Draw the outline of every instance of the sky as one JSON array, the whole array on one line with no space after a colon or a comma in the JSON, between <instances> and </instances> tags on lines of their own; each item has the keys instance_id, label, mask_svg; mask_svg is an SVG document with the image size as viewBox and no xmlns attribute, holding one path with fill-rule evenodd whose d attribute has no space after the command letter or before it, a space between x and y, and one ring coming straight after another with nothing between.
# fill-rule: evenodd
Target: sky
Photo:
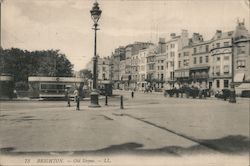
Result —
<instances>
[{"instance_id":1,"label":"sky","mask_svg":"<svg viewBox=\"0 0 250 166\"><path fill-rule=\"evenodd\" d=\"M100 30L97 33L97 53L102 57L111 55L115 48L139 41L144 42L157 42L159 37L165 37L168 41L170 33L180 34L182 29L188 30L190 38L193 32L197 32L203 35L205 40L211 39L216 30L229 31L234 30L238 19L242 20L245 19L245 25L249 31L250 8L248 0L98 0L102 13L99 23ZM2 47L6 49L12 47L30 50L37 50L58 49L67 56L74 66L74 70L84 69L93 56L94 52L94 31L92 30L93 22L90 15L90 11L95 0L3 0L2 7L2 16L1 20L2 26Z\"/></svg>"}]
</instances>

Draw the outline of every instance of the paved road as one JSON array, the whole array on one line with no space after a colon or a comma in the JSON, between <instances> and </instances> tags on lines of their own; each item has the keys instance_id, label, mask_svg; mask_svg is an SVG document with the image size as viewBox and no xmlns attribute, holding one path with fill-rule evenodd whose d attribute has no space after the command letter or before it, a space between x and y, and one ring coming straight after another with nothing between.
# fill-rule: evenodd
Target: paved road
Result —
<instances>
[{"instance_id":1,"label":"paved road","mask_svg":"<svg viewBox=\"0 0 250 166\"><path fill-rule=\"evenodd\" d=\"M69 154L136 154L178 156L184 156L192 154L228 154L241 155L245 156L245 161L249 161L247 157L249 145L249 100L238 100L237 104L232 104L221 100L207 99L165 98L159 93L150 94L136 93L134 98L132 99L129 92L115 91L115 93L124 95L124 105L125 109L119 110L119 97L109 98L109 106L104 106L104 100L100 100L101 108L88 108L89 101L81 101L81 111L75 111L75 104L71 107L66 107L66 102L44 101L29 101L1 102L0 129L1 136L0 141L0 148L3 153L20 154L26 153L39 154L64 153Z\"/></svg>"}]
</instances>

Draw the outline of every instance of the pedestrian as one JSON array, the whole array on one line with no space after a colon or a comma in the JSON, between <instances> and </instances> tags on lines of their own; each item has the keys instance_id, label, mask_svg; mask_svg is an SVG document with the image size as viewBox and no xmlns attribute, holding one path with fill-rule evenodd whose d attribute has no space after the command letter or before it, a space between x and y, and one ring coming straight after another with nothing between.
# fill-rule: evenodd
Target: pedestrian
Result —
<instances>
[{"instance_id":1,"label":"pedestrian","mask_svg":"<svg viewBox=\"0 0 250 166\"><path fill-rule=\"evenodd\" d=\"M134 91L132 89L131 96L133 99L134 97Z\"/></svg>"},{"instance_id":2,"label":"pedestrian","mask_svg":"<svg viewBox=\"0 0 250 166\"><path fill-rule=\"evenodd\" d=\"M70 97L69 90L67 89L65 89L65 98L67 102L67 106L70 107Z\"/></svg>"},{"instance_id":3,"label":"pedestrian","mask_svg":"<svg viewBox=\"0 0 250 166\"><path fill-rule=\"evenodd\" d=\"M17 98L18 97L16 89L14 89L13 92L14 98Z\"/></svg>"},{"instance_id":4,"label":"pedestrian","mask_svg":"<svg viewBox=\"0 0 250 166\"><path fill-rule=\"evenodd\" d=\"M80 110L80 96L78 94L76 101L77 99L77 105L76 110Z\"/></svg>"},{"instance_id":5,"label":"pedestrian","mask_svg":"<svg viewBox=\"0 0 250 166\"><path fill-rule=\"evenodd\" d=\"M80 98L79 91L76 89L74 93L76 102L77 103L76 108L76 110L80 110Z\"/></svg>"},{"instance_id":6,"label":"pedestrian","mask_svg":"<svg viewBox=\"0 0 250 166\"><path fill-rule=\"evenodd\" d=\"M79 93L77 89L75 89L73 95L74 93L74 101L77 102L77 96L79 96Z\"/></svg>"}]
</instances>

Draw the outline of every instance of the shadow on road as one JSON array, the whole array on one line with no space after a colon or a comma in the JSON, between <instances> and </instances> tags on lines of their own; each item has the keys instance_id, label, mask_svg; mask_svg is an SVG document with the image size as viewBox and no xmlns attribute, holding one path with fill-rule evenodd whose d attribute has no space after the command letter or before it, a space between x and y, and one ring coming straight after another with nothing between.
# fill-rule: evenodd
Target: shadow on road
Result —
<instances>
[{"instance_id":1,"label":"shadow on road","mask_svg":"<svg viewBox=\"0 0 250 166\"><path fill-rule=\"evenodd\" d=\"M188 155L192 154L193 155L198 154L219 153L225 154L236 155L244 154L249 152L249 138L241 135L230 135L219 139L205 140L200 140L201 144L197 144L197 145L186 148L179 146L169 146L161 148L155 149L143 149L143 144L132 142L130 142L118 145L112 145L108 147L102 149L90 151L83 151L85 150L79 151L53 151L53 155L54 154L59 154L64 155L62 154L79 155L118 155L122 154L145 155L155 155L174 156L178 157L182 155ZM37 152L15 152L16 148L12 147L6 147L0 149L0 154L17 155L50 155L52 152L48 152L42 151L44 152L35 151Z\"/></svg>"}]
</instances>

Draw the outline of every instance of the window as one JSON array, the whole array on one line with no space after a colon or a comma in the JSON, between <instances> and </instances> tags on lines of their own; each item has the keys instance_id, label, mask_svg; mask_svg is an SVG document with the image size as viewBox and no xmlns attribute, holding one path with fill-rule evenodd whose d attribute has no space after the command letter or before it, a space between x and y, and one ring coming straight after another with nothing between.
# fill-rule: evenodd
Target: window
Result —
<instances>
[{"instance_id":1,"label":"window","mask_svg":"<svg viewBox=\"0 0 250 166\"><path fill-rule=\"evenodd\" d=\"M160 68L160 66L158 66L158 71Z\"/></svg>"},{"instance_id":2,"label":"window","mask_svg":"<svg viewBox=\"0 0 250 166\"><path fill-rule=\"evenodd\" d=\"M216 75L220 75L220 66L216 66L215 71Z\"/></svg>"},{"instance_id":3,"label":"window","mask_svg":"<svg viewBox=\"0 0 250 166\"><path fill-rule=\"evenodd\" d=\"M216 80L216 84L217 88L220 88L220 80Z\"/></svg>"},{"instance_id":4,"label":"window","mask_svg":"<svg viewBox=\"0 0 250 166\"><path fill-rule=\"evenodd\" d=\"M179 52L178 57L181 57L181 53L180 54Z\"/></svg>"},{"instance_id":5,"label":"window","mask_svg":"<svg viewBox=\"0 0 250 166\"><path fill-rule=\"evenodd\" d=\"M202 46L199 46L199 52L202 52Z\"/></svg>"},{"instance_id":6,"label":"window","mask_svg":"<svg viewBox=\"0 0 250 166\"><path fill-rule=\"evenodd\" d=\"M175 44L171 44L170 46L171 48L175 48Z\"/></svg>"},{"instance_id":7,"label":"window","mask_svg":"<svg viewBox=\"0 0 250 166\"><path fill-rule=\"evenodd\" d=\"M175 56L175 52L170 52L170 56L173 57Z\"/></svg>"},{"instance_id":8,"label":"window","mask_svg":"<svg viewBox=\"0 0 250 166\"><path fill-rule=\"evenodd\" d=\"M224 73L229 73L229 65L224 65L223 68Z\"/></svg>"},{"instance_id":9,"label":"window","mask_svg":"<svg viewBox=\"0 0 250 166\"><path fill-rule=\"evenodd\" d=\"M197 51L195 47L193 50L195 55Z\"/></svg>"},{"instance_id":10,"label":"window","mask_svg":"<svg viewBox=\"0 0 250 166\"><path fill-rule=\"evenodd\" d=\"M161 66L161 70L164 70L164 66Z\"/></svg>"},{"instance_id":11,"label":"window","mask_svg":"<svg viewBox=\"0 0 250 166\"><path fill-rule=\"evenodd\" d=\"M217 61L220 61L220 57L217 57Z\"/></svg>"},{"instance_id":12,"label":"window","mask_svg":"<svg viewBox=\"0 0 250 166\"><path fill-rule=\"evenodd\" d=\"M207 55L205 58L206 63L210 62L209 61L209 57Z\"/></svg>"},{"instance_id":13,"label":"window","mask_svg":"<svg viewBox=\"0 0 250 166\"><path fill-rule=\"evenodd\" d=\"M199 57L199 60L201 64L202 62L202 57Z\"/></svg>"},{"instance_id":14,"label":"window","mask_svg":"<svg viewBox=\"0 0 250 166\"><path fill-rule=\"evenodd\" d=\"M172 68L174 65L174 63L172 62L170 62Z\"/></svg>"},{"instance_id":15,"label":"window","mask_svg":"<svg viewBox=\"0 0 250 166\"><path fill-rule=\"evenodd\" d=\"M245 52L245 47L243 46L238 46L237 49L237 54L244 54Z\"/></svg>"},{"instance_id":16,"label":"window","mask_svg":"<svg viewBox=\"0 0 250 166\"><path fill-rule=\"evenodd\" d=\"M178 61L178 66L180 69L181 65L181 61Z\"/></svg>"},{"instance_id":17,"label":"window","mask_svg":"<svg viewBox=\"0 0 250 166\"><path fill-rule=\"evenodd\" d=\"M174 79L174 72L170 72L171 81L172 80Z\"/></svg>"},{"instance_id":18,"label":"window","mask_svg":"<svg viewBox=\"0 0 250 166\"><path fill-rule=\"evenodd\" d=\"M189 56L189 52L184 52L184 56Z\"/></svg>"},{"instance_id":19,"label":"window","mask_svg":"<svg viewBox=\"0 0 250 166\"><path fill-rule=\"evenodd\" d=\"M224 42L224 46L226 47L229 46L229 42Z\"/></svg>"},{"instance_id":20,"label":"window","mask_svg":"<svg viewBox=\"0 0 250 166\"><path fill-rule=\"evenodd\" d=\"M228 88L229 86L229 81L228 80L224 80L224 88Z\"/></svg>"},{"instance_id":21,"label":"window","mask_svg":"<svg viewBox=\"0 0 250 166\"><path fill-rule=\"evenodd\" d=\"M189 65L188 60L183 60L183 66L188 66Z\"/></svg>"},{"instance_id":22,"label":"window","mask_svg":"<svg viewBox=\"0 0 250 166\"><path fill-rule=\"evenodd\" d=\"M165 79L164 78L164 74L161 74L161 80Z\"/></svg>"},{"instance_id":23,"label":"window","mask_svg":"<svg viewBox=\"0 0 250 166\"><path fill-rule=\"evenodd\" d=\"M161 60L161 63L164 63L164 60Z\"/></svg>"},{"instance_id":24,"label":"window","mask_svg":"<svg viewBox=\"0 0 250 166\"><path fill-rule=\"evenodd\" d=\"M220 43L216 43L216 47L219 48L220 47Z\"/></svg>"},{"instance_id":25,"label":"window","mask_svg":"<svg viewBox=\"0 0 250 166\"><path fill-rule=\"evenodd\" d=\"M206 52L209 52L209 45L206 45Z\"/></svg>"},{"instance_id":26,"label":"window","mask_svg":"<svg viewBox=\"0 0 250 166\"><path fill-rule=\"evenodd\" d=\"M193 58L193 63L196 64L196 57Z\"/></svg>"},{"instance_id":27,"label":"window","mask_svg":"<svg viewBox=\"0 0 250 166\"><path fill-rule=\"evenodd\" d=\"M154 64L150 64L149 66L149 70L154 70Z\"/></svg>"},{"instance_id":28,"label":"window","mask_svg":"<svg viewBox=\"0 0 250 166\"><path fill-rule=\"evenodd\" d=\"M246 64L246 61L244 60L237 60L237 68L245 68Z\"/></svg>"},{"instance_id":29,"label":"window","mask_svg":"<svg viewBox=\"0 0 250 166\"><path fill-rule=\"evenodd\" d=\"M168 62L166 62L166 67L168 70Z\"/></svg>"},{"instance_id":30,"label":"window","mask_svg":"<svg viewBox=\"0 0 250 166\"><path fill-rule=\"evenodd\" d=\"M224 60L229 60L229 56L227 55L225 55L224 58Z\"/></svg>"}]
</instances>

